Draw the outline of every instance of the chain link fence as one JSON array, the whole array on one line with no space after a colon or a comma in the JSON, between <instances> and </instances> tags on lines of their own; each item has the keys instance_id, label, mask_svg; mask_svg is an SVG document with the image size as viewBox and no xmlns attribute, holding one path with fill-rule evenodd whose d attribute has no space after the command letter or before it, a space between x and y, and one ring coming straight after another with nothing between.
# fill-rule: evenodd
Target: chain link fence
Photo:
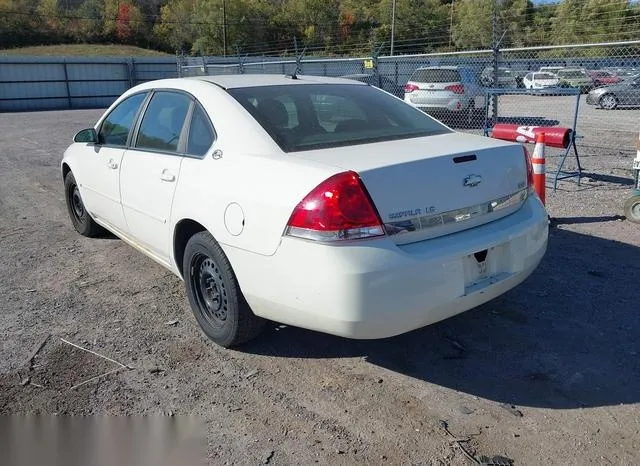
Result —
<instances>
[{"instance_id":1,"label":"chain link fence","mask_svg":"<svg viewBox=\"0 0 640 466\"><path fill-rule=\"evenodd\" d=\"M575 130L581 157L634 156L640 126L640 41L611 43L508 49L498 51L488 50L379 57L374 53L371 57L349 58L314 58L301 55L291 58L259 58L242 56L225 60L214 57L178 57L178 72L180 76L194 76L228 74L297 74L352 78L380 87L432 115L457 130L485 135L493 123L506 121L521 125L564 126ZM566 89L576 89L579 96L576 116L576 98L567 94ZM491 89L505 89L515 91L501 94Z\"/></svg>"}]
</instances>

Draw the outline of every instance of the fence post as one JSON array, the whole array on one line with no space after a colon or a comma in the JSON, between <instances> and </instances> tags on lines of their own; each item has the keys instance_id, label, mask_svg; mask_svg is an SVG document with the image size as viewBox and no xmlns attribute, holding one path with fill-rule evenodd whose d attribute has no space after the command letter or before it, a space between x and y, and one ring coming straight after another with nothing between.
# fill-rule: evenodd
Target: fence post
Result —
<instances>
[{"instance_id":1,"label":"fence post","mask_svg":"<svg viewBox=\"0 0 640 466\"><path fill-rule=\"evenodd\" d=\"M398 82L399 74L398 68L399 69L397 60L394 61L395 66L394 79L395 84L398 85L400 84Z\"/></svg>"},{"instance_id":2,"label":"fence post","mask_svg":"<svg viewBox=\"0 0 640 466\"><path fill-rule=\"evenodd\" d=\"M129 88L132 88L135 84L135 68L134 61L133 57L126 62L128 74L129 82Z\"/></svg>"},{"instance_id":3,"label":"fence post","mask_svg":"<svg viewBox=\"0 0 640 466\"><path fill-rule=\"evenodd\" d=\"M238 68L239 74L244 74L244 61L243 57L240 56L240 47L237 43L236 46L236 51L238 62Z\"/></svg>"},{"instance_id":4,"label":"fence post","mask_svg":"<svg viewBox=\"0 0 640 466\"><path fill-rule=\"evenodd\" d=\"M201 68L205 76L208 75L208 69L205 57L204 55L201 55L202 62L202 66Z\"/></svg>"},{"instance_id":5,"label":"fence post","mask_svg":"<svg viewBox=\"0 0 640 466\"><path fill-rule=\"evenodd\" d=\"M177 76L178 78L182 77L182 66L180 54L179 55L178 50L176 50L176 64L177 70L176 68Z\"/></svg>"},{"instance_id":6,"label":"fence post","mask_svg":"<svg viewBox=\"0 0 640 466\"><path fill-rule=\"evenodd\" d=\"M379 62L378 60L380 52L384 44L381 44L378 48L373 50L372 53L372 58L374 74L376 78L377 83L377 87L381 88L381 79L378 67Z\"/></svg>"},{"instance_id":7,"label":"fence post","mask_svg":"<svg viewBox=\"0 0 640 466\"><path fill-rule=\"evenodd\" d=\"M296 57L296 68L294 74L295 75L297 75L303 71L302 66L302 60L304 56L306 51L306 46L300 53L299 51L296 37L294 35L294 46ZM326 65L325 67L325 77L326 75Z\"/></svg>"},{"instance_id":8,"label":"fence post","mask_svg":"<svg viewBox=\"0 0 640 466\"><path fill-rule=\"evenodd\" d=\"M70 86L69 82L67 64L66 60L64 60L63 63L64 74L65 80L66 91L68 107L70 110L72 107L72 103L71 99Z\"/></svg>"}]
</instances>

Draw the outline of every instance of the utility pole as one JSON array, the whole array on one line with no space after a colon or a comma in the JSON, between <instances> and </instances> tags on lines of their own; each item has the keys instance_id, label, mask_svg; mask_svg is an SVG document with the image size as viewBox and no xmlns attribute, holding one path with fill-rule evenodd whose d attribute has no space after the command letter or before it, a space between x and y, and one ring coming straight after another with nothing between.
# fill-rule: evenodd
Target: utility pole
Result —
<instances>
[{"instance_id":1,"label":"utility pole","mask_svg":"<svg viewBox=\"0 0 640 466\"><path fill-rule=\"evenodd\" d=\"M226 16L226 0L222 0L222 4L223 26L223 56L226 57L227 47L227 37Z\"/></svg>"},{"instance_id":2,"label":"utility pole","mask_svg":"<svg viewBox=\"0 0 640 466\"><path fill-rule=\"evenodd\" d=\"M449 46L451 49L452 43L452 34L453 22L454 6L455 0L452 0L451 4L450 5L450 39Z\"/></svg>"},{"instance_id":3,"label":"utility pole","mask_svg":"<svg viewBox=\"0 0 640 466\"><path fill-rule=\"evenodd\" d=\"M391 33L391 40L390 51L390 55L393 56L394 50L394 46L395 24L395 18L396 4L396 0L392 0L392 12Z\"/></svg>"}]
</instances>

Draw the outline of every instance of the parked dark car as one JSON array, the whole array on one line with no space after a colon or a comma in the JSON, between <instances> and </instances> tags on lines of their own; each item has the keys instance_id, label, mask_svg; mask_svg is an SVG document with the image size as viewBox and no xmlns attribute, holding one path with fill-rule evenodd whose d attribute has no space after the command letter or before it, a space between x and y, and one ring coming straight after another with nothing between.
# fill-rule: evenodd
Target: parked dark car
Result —
<instances>
[{"instance_id":1,"label":"parked dark car","mask_svg":"<svg viewBox=\"0 0 640 466\"><path fill-rule=\"evenodd\" d=\"M586 99L587 104L596 105L604 109L611 110L621 106L640 107L640 74L626 79L616 84L596 88L589 92Z\"/></svg>"},{"instance_id":2,"label":"parked dark car","mask_svg":"<svg viewBox=\"0 0 640 466\"><path fill-rule=\"evenodd\" d=\"M395 96L400 98L404 98L404 91L402 87L390 79L384 76L380 76L380 86L378 83L378 78L373 74L362 73L364 74L354 74L341 76L342 78L351 79L366 83L374 87L378 87L391 94Z\"/></svg>"}]
</instances>

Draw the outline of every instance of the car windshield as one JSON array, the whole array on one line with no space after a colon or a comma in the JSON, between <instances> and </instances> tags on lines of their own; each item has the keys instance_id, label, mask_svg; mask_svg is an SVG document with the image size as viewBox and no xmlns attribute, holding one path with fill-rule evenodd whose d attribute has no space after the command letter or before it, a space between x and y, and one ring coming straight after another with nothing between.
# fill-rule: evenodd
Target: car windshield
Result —
<instances>
[{"instance_id":1,"label":"car windshield","mask_svg":"<svg viewBox=\"0 0 640 466\"><path fill-rule=\"evenodd\" d=\"M535 79L544 80L556 79L556 78L553 74L549 73L539 73L535 74Z\"/></svg>"},{"instance_id":2,"label":"car windshield","mask_svg":"<svg viewBox=\"0 0 640 466\"><path fill-rule=\"evenodd\" d=\"M558 75L564 78L570 78L568 79L579 78L584 78L586 77L585 73L584 73L580 71L560 71L559 70Z\"/></svg>"},{"instance_id":3,"label":"car windshield","mask_svg":"<svg viewBox=\"0 0 640 466\"><path fill-rule=\"evenodd\" d=\"M227 90L258 122L271 136L284 152L292 152L420 137L448 133L452 131L431 117L398 99L369 86L342 84L313 84L295 85L286 85L234 88Z\"/></svg>"},{"instance_id":4,"label":"car windshield","mask_svg":"<svg viewBox=\"0 0 640 466\"><path fill-rule=\"evenodd\" d=\"M408 81L430 83L439 83L458 82L461 80L458 70L452 69L417 69Z\"/></svg>"}]
</instances>

